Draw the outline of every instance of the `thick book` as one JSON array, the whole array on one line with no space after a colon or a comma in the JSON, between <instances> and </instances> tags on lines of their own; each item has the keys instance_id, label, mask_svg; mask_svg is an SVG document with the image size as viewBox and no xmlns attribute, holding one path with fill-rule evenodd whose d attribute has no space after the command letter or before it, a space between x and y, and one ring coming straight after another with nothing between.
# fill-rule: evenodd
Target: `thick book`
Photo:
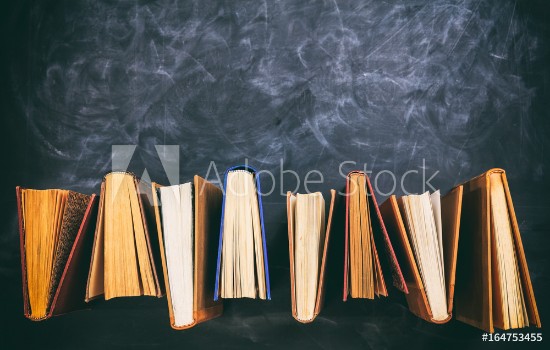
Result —
<instances>
[{"instance_id":1,"label":"thick book","mask_svg":"<svg viewBox=\"0 0 550 350\"><path fill-rule=\"evenodd\" d=\"M250 298L271 299L267 251L260 181L259 175L255 169L247 165L241 165L227 169L224 176L223 198L218 249L214 299L223 298Z\"/></svg>"},{"instance_id":2,"label":"thick book","mask_svg":"<svg viewBox=\"0 0 550 350\"><path fill-rule=\"evenodd\" d=\"M367 174L361 171L351 171L346 178L345 195L346 199L345 224L344 271L343 300L346 301L348 297L372 299L376 296L387 296L388 294L383 271L390 269L392 274L393 284L400 291L408 294L408 288L406 284L397 258L377 203L376 196ZM383 246L386 259L381 259L381 250Z\"/></svg>"},{"instance_id":3,"label":"thick book","mask_svg":"<svg viewBox=\"0 0 550 350\"><path fill-rule=\"evenodd\" d=\"M102 182L96 226L85 296L86 302L103 295L106 300L117 297L140 296L144 295L159 297L163 295L160 277L156 272L160 263L158 244L158 239L151 239L151 235L156 233L156 226L153 221L153 204L150 199L151 193L151 184L138 180L135 175L127 172L112 172L105 175Z\"/></svg>"},{"instance_id":4,"label":"thick book","mask_svg":"<svg viewBox=\"0 0 550 350\"><path fill-rule=\"evenodd\" d=\"M35 321L44 320L54 316L85 308L84 296L92 242L95 216L97 212L97 195L85 195L73 191L53 189L49 190L24 189L18 186L16 192L20 239L24 312L25 317Z\"/></svg>"},{"instance_id":5,"label":"thick book","mask_svg":"<svg viewBox=\"0 0 550 350\"><path fill-rule=\"evenodd\" d=\"M217 187L199 176L195 176L194 181L182 185L164 186L153 183L153 195L156 221L170 321L171 327L178 330L186 329L221 315L223 311L223 305L221 301L214 301L213 297L216 253L216 240L219 229L221 213L222 191Z\"/></svg>"},{"instance_id":6,"label":"thick book","mask_svg":"<svg viewBox=\"0 0 550 350\"><path fill-rule=\"evenodd\" d=\"M293 194L287 191L287 213L289 248L291 299L292 315L298 322L309 323L313 321L321 311L324 299L326 261L331 229L335 197L335 191L331 189L331 198L328 216L325 223L325 202L320 192L308 194Z\"/></svg>"},{"instance_id":7,"label":"thick book","mask_svg":"<svg viewBox=\"0 0 550 350\"><path fill-rule=\"evenodd\" d=\"M448 322L452 317L456 265L462 203L462 187L458 186L441 198L439 191L429 194L403 196L398 199L393 195L381 205L380 209L386 223L388 232L395 248L396 255L401 264L403 273L409 292L406 297L410 311L419 317L429 322L440 324Z\"/></svg>"},{"instance_id":8,"label":"thick book","mask_svg":"<svg viewBox=\"0 0 550 350\"><path fill-rule=\"evenodd\" d=\"M516 216L505 172L501 169L492 169L462 184L464 191L457 270L455 299L456 319L489 332L494 332L495 327L505 330L533 325L540 328L541 324Z\"/></svg>"}]
</instances>

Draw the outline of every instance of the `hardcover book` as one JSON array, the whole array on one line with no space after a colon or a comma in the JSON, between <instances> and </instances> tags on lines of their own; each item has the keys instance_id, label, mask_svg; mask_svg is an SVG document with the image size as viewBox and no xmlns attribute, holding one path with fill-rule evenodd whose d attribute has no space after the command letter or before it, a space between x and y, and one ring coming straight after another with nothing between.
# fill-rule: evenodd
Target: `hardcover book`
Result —
<instances>
[{"instance_id":1,"label":"hardcover book","mask_svg":"<svg viewBox=\"0 0 550 350\"><path fill-rule=\"evenodd\" d=\"M27 189L17 186L16 192L19 226L23 290L24 315L28 318L36 321L87 307L84 298L93 234L95 217L97 212L97 195L86 195L72 191L56 189L42 190Z\"/></svg>"},{"instance_id":2,"label":"hardcover book","mask_svg":"<svg viewBox=\"0 0 550 350\"><path fill-rule=\"evenodd\" d=\"M103 295L106 300L117 297L138 296L143 295L161 297L163 293L157 272L158 254L158 241L152 240L150 232L155 232L156 228L151 221L152 204L148 197L151 193L151 185L137 179L133 174L125 172L113 172L106 174L101 185L100 200L86 291L86 302Z\"/></svg>"},{"instance_id":3,"label":"hardcover book","mask_svg":"<svg viewBox=\"0 0 550 350\"><path fill-rule=\"evenodd\" d=\"M320 192L308 194L297 194L287 193L287 211L290 267L291 300L292 314L297 321L304 323L312 322L320 312L323 304L325 285L325 274L328 248L331 229L335 197L335 191L331 189L331 198L328 216L325 221L325 200Z\"/></svg>"},{"instance_id":4,"label":"hardcover book","mask_svg":"<svg viewBox=\"0 0 550 350\"><path fill-rule=\"evenodd\" d=\"M427 192L421 195L407 195L398 199L393 195L381 205L381 210L398 259L401 263L403 273L409 292L406 297L410 311L426 321L439 324L448 322L452 316L456 266L462 201L462 187L458 186L441 198L439 190L431 194Z\"/></svg>"},{"instance_id":5,"label":"hardcover book","mask_svg":"<svg viewBox=\"0 0 550 350\"><path fill-rule=\"evenodd\" d=\"M367 175L360 171L352 171L347 175L346 182L345 242L344 253L344 277L343 298L345 302L348 297L374 299L374 296L388 296L383 268L390 269L393 279L393 286L408 294L408 288L404 280L400 265L387 232L385 223L381 215L373 188ZM385 251L386 259L382 259L382 250Z\"/></svg>"},{"instance_id":6,"label":"hardcover book","mask_svg":"<svg viewBox=\"0 0 550 350\"><path fill-rule=\"evenodd\" d=\"M224 310L222 302L213 300L216 251L216 240L220 225L222 194L221 190L201 177L195 176L194 181L180 185L163 187L153 182L153 193L155 213L169 313L171 326L175 329L186 329L213 318L220 316Z\"/></svg>"},{"instance_id":7,"label":"hardcover book","mask_svg":"<svg viewBox=\"0 0 550 350\"><path fill-rule=\"evenodd\" d=\"M269 280L269 273L260 183L259 177L255 169L246 165L228 168L224 177L224 189L218 251L214 298L250 298L271 299Z\"/></svg>"},{"instance_id":8,"label":"hardcover book","mask_svg":"<svg viewBox=\"0 0 550 350\"><path fill-rule=\"evenodd\" d=\"M533 325L540 328L541 324L518 224L505 172L501 169L492 169L463 184L464 193L457 267L457 276L455 302L457 319L489 332L494 332L495 327L505 330Z\"/></svg>"}]
</instances>

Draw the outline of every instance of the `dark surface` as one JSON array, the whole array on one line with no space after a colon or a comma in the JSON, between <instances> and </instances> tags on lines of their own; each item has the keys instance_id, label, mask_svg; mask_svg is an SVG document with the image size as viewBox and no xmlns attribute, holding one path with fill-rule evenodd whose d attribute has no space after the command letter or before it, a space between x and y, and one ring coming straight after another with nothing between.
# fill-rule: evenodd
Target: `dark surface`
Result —
<instances>
[{"instance_id":1,"label":"dark surface","mask_svg":"<svg viewBox=\"0 0 550 350\"><path fill-rule=\"evenodd\" d=\"M388 300L341 302L343 222L336 222L331 245L325 309L313 324L301 325L290 317L289 274L284 191L293 189L297 181L290 174L279 176L282 158L284 169L297 171L302 181L309 170L321 170L325 183L310 185L309 190L341 189L345 182L338 169L342 161L356 161L357 165L344 165L343 172L365 165L375 175L384 170L394 172L399 180L409 169L421 172L407 176L404 187L411 192L422 191L422 166L435 188L446 190L492 167L506 168L543 325L548 321L550 229L549 215L548 150L550 145L549 98L549 7L545 1L224 1L3 1L1 7L1 99L3 159L0 246L1 347L76 348L222 347L227 348L421 348L426 345L475 348L490 345L481 341L481 331L455 321L439 326L426 323L410 313L394 288ZM75 189L87 193L98 192L102 175L111 169L111 145L138 144L129 169L141 175L146 167L153 181L167 182L154 145L180 145L181 182L190 181L194 174L205 176L212 160L220 172L247 159L252 166L276 173L275 192L264 199L273 300L269 302L243 300L227 301L224 316L181 333L169 329L166 299L138 298L97 303L92 309L34 324L23 317L14 186ZM382 201L392 189L391 177L385 172L377 179ZM267 176L263 188L272 186ZM395 194L404 194L398 183Z\"/></svg>"}]
</instances>

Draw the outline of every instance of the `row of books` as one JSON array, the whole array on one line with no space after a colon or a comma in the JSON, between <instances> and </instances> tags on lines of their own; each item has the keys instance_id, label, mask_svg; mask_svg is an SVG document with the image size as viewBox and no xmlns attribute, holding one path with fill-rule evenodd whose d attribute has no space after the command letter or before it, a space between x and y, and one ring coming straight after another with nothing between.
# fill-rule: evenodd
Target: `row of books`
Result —
<instances>
[{"instance_id":1,"label":"row of books","mask_svg":"<svg viewBox=\"0 0 550 350\"><path fill-rule=\"evenodd\" d=\"M106 299L144 295L160 297L166 293L171 326L176 329L185 329L223 314L223 298L248 298L271 299L267 251L260 182L256 170L248 166L236 166L225 171L223 190L196 175L193 182L170 186L147 183L126 172L111 172L104 177L99 197L66 190L36 190L17 187L24 305L25 316L34 321L86 307L88 301L102 296ZM410 311L427 322L446 323L452 318L454 303L456 319L490 332L496 328L507 329L541 325L512 200L504 170L492 169L441 196L439 191L397 198L393 195L379 206L368 175L355 170L346 177L345 203L343 299L354 298L372 299L388 295L387 275L391 273L394 287L405 294ZM287 194L287 208L292 316L300 322L311 323L321 311L324 297L325 275L336 193L331 190L328 214L322 193Z\"/></svg>"}]
</instances>

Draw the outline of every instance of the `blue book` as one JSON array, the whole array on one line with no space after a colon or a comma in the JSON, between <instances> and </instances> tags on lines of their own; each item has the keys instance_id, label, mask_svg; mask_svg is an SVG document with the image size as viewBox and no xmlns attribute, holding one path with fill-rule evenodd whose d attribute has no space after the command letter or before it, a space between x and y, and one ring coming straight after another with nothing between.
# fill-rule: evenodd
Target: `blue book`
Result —
<instances>
[{"instance_id":1,"label":"blue book","mask_svg":"<svg viewBox=\"0 0 550 350\"><path fill-rule=\"evenodd\" d=\"M250 298L271 299L268 264L260 180L256 169L247 165L239 165L227 169L224 175L222 209L214 295L215 302L220 298ZM247 252L236 257L237 252ZM254 195L250 195L250 191L254 191ZM224 242L227 246L224 251ZM230 247L238 249L226 249ZM236 226L237 220L240 220Z\"/></svg>"}]
</instances>

